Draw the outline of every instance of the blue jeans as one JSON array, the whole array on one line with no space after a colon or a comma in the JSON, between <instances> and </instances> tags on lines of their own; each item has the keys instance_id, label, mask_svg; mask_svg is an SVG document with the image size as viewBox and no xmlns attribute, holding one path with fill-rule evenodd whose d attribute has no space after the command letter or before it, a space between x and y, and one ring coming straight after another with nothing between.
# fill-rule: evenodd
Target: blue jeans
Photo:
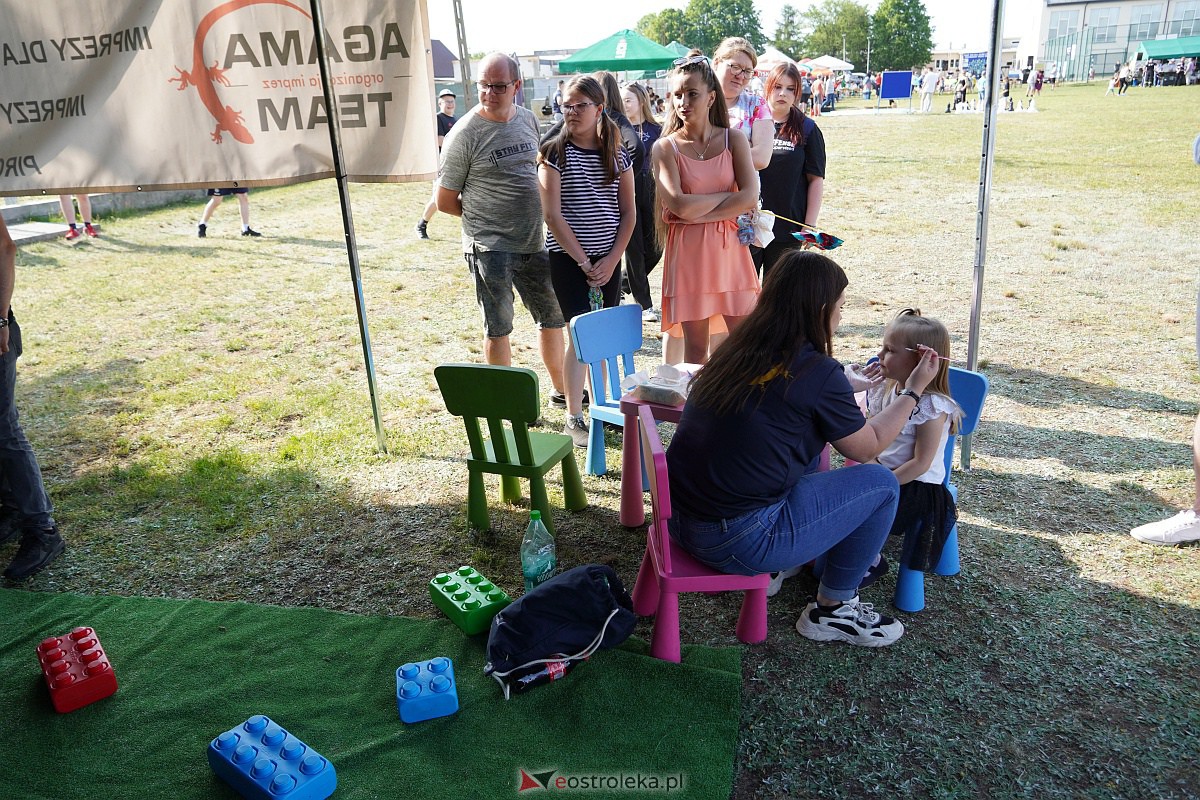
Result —
<instances>
[{"instance_id":1,"label":"blue jeans","mask_svg":"<svg viewBox=\"0 0 1200 800\"><path fill-rule=\"evenodd\" d=\"M781 501L735 518L715 521L693 519L676 509L668 525L673 538L698 560L725 573L749 575L786 570L826 554L819 594L830 599L844 601L856 596L863 576L881 550L895 517L900 487L889 469L872 463L805 475Z\"/></svg>"},{"instance_id":2,"label":"blue jeans","mask_svg":"<svg viewBox=\"0 0 1200 800\"><path fill-rule=\"evenodd\" d=\"M16 515L15 526L24 529L44 529L54 526L51 504L44 488L39 465L31 447L19 423L15 402L16 361L22 350L21 331L14 317L10 313L9 328L9 351L0 357L3 374L0 378L0 501L5 509Z\"/></svg>"}]
</instances>

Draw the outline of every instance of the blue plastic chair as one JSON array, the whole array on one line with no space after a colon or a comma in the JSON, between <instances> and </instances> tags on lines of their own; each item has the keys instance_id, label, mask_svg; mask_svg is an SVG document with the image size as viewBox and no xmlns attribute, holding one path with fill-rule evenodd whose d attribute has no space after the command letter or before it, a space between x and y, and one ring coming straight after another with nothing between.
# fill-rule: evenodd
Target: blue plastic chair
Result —
<instances>
[{"instance_id":1,"label":"blue plastic chair","mask_svg":"<svg viewBox=\"0 0 1200 800\"><path fill-rule=\"evenodd\" d=\"M634 371L634 353L642 348L642 308L635 304L626 304L590 312L574 317L570 323L571 336L576 357L587 365L592 389L589 409L590 421L585 473L596 475L606 474L606 463L603 422L623 427L624 416L619 407L621 394L620 381Z\"/></svg>"},{"instance_id":2,"label":"blue plastic chair","mask_svg":"<svg viewBox=\"0 0 1200 800\"><path fill-rule=\"evenodd\" d=\"M948 437L944 452L945 482L957 505L959 491L950 481L953 456L957 436L971 434L978 426L989 387L989 381L983 374L955 367L949 367L950 395L959 405L963 413L958 432ZM924 573L900 564L898 568L897 584L893 604L897 609L908 612L919 612L925 607L924 584ZM956 523L948 536L939 560L933 571L939 575L954 575L960 571L958 528Z\"/></svg>"}]
</instances>

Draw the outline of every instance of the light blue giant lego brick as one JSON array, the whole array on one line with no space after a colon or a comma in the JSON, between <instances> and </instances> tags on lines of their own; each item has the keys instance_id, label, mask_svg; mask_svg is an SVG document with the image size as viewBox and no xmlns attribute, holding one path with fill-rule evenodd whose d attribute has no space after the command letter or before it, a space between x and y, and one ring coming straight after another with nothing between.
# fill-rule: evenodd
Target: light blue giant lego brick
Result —
<instances>
[{"instance_id":1,"label":"light blue giant lego brick","mask_svg":"<svg viewBox=\"0 0 1200 800\"><path fill-rule=\"evenodd\" d=\"M401 720L407 723L419 722L456 713L459 705L452 661L445 657L438 657L424 662L403 664L396 672L396 691L398 711Z\"/></svg>"}]
</instances>

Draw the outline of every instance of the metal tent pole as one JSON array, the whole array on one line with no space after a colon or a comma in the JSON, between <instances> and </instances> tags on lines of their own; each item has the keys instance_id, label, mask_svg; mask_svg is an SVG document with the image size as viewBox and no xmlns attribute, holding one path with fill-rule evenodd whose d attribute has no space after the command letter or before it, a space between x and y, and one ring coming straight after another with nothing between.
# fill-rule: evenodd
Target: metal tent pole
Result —
<instances>
[{"instance_id":1,"label":"metal tent pole","mask_svg":"<svg viewBox=\"0 0 1200 800\"><path fill-rule=\"evenodd\" d=\"M464 86L464 107L469 109L473 106L472 95L472 81L470 56L467 46L464 19L461 0L453 0L456 28L458 52L460 65L460 71Z\"/></svg>"},{"instance_id":2,"label":"metal tent pole","mask_svg":"<svg viewBox=\"0 0 1200 800\"><path fill-rule=\"evenodd\" d=\"M340 121L331 85L325 46L325 26L320 0L310 0L314 31L314 36L326 109L334 169L338 187L346 245L359 325L378 447L380 452L387 453L386 441L382 425L377 382L368 326L356 240L340 133Z\"/></svg>"},{"instance_id":3,"label":"metal tent pole","mask_svg":"<svg viewBox=\"0 0 1200 800\"><path fill-rule=\"evenodd\" d=\"M987 71L987 81L986 107L984 111L983 146L981 161L979 186L973 287L967 361L968 369L975 371L978 361L979 333L988 229L988 216L992 178L1001 69L1000 60L1002 40L1003 0L993 0L992 26ZM971 435L962 437L960 455L962 468L970 469Z\"/></svg>"}]
</instances>

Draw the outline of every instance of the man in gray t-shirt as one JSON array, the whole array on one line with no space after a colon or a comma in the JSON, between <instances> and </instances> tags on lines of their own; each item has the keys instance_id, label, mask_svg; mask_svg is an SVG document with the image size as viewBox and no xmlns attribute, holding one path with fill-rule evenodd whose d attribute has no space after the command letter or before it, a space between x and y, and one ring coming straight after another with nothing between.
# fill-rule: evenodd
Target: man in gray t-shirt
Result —
<instances>
[{"instance_id":1,"label":"man in gray t-shirt","mask_svg":"<svg viewBox=\"0 0 1200 800\"><path fill-rule=\"evenodd\" d=\"M488 364L511 366L510 336L513 318L513 288L519 293L539 329L541 355L554 387L552 403L562 397L562 366L565 323L551 284L548 257L545 250L537 174L539 131L534 114L513 101L521 85L518 64L506 54L493 53L480 62L479 103L457 122L443 141L437 193L438 210L461 217L464 255L473 277L485 327L485 357Z\"/></svg>"}]
</instances>

